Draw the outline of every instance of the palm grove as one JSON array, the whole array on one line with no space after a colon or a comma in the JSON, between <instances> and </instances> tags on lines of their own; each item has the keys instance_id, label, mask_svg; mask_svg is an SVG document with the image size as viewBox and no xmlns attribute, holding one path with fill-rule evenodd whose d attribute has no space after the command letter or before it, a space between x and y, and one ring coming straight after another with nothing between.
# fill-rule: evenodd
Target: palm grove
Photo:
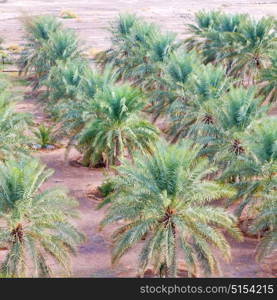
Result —
<instances>
[{"instance_id":1,"label":"palm grove","mask_svg":"<svg viewBox=\"0 0 277 300\"><path fill-rule=\"evenodd\" d=\"M231 261L231 250L226 235L241 241L243 236L239 229L240 221L247 222L247 233L260 236L255 258L260 262L274 254L277 241L276 194L277 120L268 114L277 101L277 67L276 63L277 29L276 20L271 18L253 19L246 15L211 12L197 12L194 24L186 24L187 39L179 41L174 33L160 31L159 27L135 15L125 14L118 17L111 26L111 48L97 54L95 58L96 66L92 67L82 45L73 31L67 29L54 17L44 16L24 19L26 42L18 63L21 73L29 76L33 90L39 90L45 110L55 125L54 137L67 140L67 154L73 146L82 154L81 164L88 167L108 167L112 172L99 189L105 197L99 207L105 206L106 212L100 227L115 223L119 228L113 233L112 264L116 262L139 241L143 244L138 261L138 271L142 276L149 266L157 276L177 276L178 260L183 260L189 276L220 275L220 267L215 251L227 261ZM44 166L30 158L29 137L25 130L33 125L28 123L28 117L13 110L7 83L1 79L0 100L0 152L1 156L0 177L0 205L1 219L0 246L9 250L1 266L2 276L52 276L48 261L50 256L69 273L70 255L76 253L78 244L82 242L83 236L70 222L77 202L61 189L41 191L40 187L52 173ZM48 135L46 128L41 127L37 138ZM164 124L161 130L155 124L159 121ZM220 200L218 205L211 205L214 200Z\"/></svg>"}]
</instances>

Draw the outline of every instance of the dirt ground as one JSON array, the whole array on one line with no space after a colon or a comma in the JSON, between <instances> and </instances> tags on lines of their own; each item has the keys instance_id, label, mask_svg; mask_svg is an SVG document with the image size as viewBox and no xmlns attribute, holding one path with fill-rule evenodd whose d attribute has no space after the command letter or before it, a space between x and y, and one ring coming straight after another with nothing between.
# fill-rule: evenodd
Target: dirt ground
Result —
<instances>
[{"instance_id":1,"label":"dirt ground","mask_svg":"<svg viewBox=\"0 0 277 300\"><path fill-rule=\"evenodd\" d=\"M56 1L24 1L9 0L5 3L0 3L0 36L5 38L5 44L20 44L23 40L23 32L17 17L24 12L35 14L51 14L58 15L62 9L71 10L78 14L78 19L61 20L68 26L75 29L89 48L103 49L109 46L109 35L106 30L109 23L120 11L130 11L146 17L147 19L162 25L165 30L171 30L177 32L181 38L184 33L184 25L194 12L200 9L219 9L230 12L247 12L256 17L267 15L277 14L277 1L261 1L247 0L227 1L211 0L207 2L203 0L169 0L147 1L123 0L87 1L83 0L75 1L68 0ZM104 170L97 169L93 170L86 168L73 166L64 160L64 148L48 152L39 152L34 154L56 172L44 187L49 187L60 185L67 187L71 195L78 199L80 216L75 222L79 229L87 235L87 241L80 247L78 256L72 258L73 277L136 277L137 254L141 244L124 256L117 267L112 268L110 262L110 234L114 227L110 226L100 233L97 226L104 215L104 210L96 210L97 202L90 199L87 195L88 190L101 184L104 177ZM271 277L272 275L264 270L255 262L254 253L257 241L246 237L244 242L238 243L230 239L233 258L231 263L222 263L223 277ZM38 101L31 97L28 89L22 88L26 98L16 106L18 111L30 112L38 123L47 121ZM74 160L79 154L73 151L70 156L69 160Z\"/></svg>"},{"instance_id":2,"label":"dirt ground","mask_svg":"<svg viewBox=\"0 0 277 300\"><path fill-rule=\"evenodd\" d=\"M78 34L88 47L100 50L108 47L109 43L107 28L109 24L119 12L133 12L138 15L143 16L148 20L160 24L163 29L173 31L177 33L180 38L184 35L185 28L184 24L190 20L195 12L202 9L208 10L215 9L227 12L233 12L248 13L257 18L267 15L273 15L277 16L277 1L269 0L163 0L64 0L8 0L4 3L0 0L0 36L4 38L7 44L22 44L23 32L17 17L25 13L34 15L45 14L52 14L58 16L62 10L69 10L75 12L79 18L62 20L65 25L76 30Z\"/></svg>"}]
</instances>

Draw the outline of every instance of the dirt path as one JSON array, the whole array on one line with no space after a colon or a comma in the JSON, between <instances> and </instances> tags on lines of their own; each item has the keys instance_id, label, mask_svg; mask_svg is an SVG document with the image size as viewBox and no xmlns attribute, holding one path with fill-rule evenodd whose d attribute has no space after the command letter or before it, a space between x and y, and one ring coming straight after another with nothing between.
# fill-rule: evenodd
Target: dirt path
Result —
<instances>
[{"instance_id":1,"label":"dirt path","mask_svg":"<svg viewBox=\"0 0 277 300\"><path fill-rule=\"evenodd\" d=\"M64 161L64 149L60 149L49 152L36 152L35 156L39 157L47 166L55 171L54 174L44 187L51 187L59 185L67 187L71 195L78 199L80 206L79 205L80 218L74 221L79 229L86 234L87 240L84 244L80 246L78 255L72 259L73 276L80 277L136 277L137 254L141 244L125 255L116 268L112 268L110 262L110 241L109 236L114 227L110 227L101 232L98 231L98 224L103 217L105 212L104 210L96 210L97 202L90 200L87 196L88 189L100 185L104 177L103 170L96 169L92 170L82 167L75 167ZM233 258L231 263L222 263L222 271L224 277L268 277L272 275L263 272L260 266L255 262L254 255L254 251L257 244L256 240L246 238L242 244L229 239L231 245ZM41 106L36 100L30 97L30 94L26 93L25 99L17 105L17 110L31 113L34 117L34 121L39 122L46 121L45 115L42 111ZM79 154L73 151L70 156L69 160L76 158Z\"/></svg>"}]
</instances>

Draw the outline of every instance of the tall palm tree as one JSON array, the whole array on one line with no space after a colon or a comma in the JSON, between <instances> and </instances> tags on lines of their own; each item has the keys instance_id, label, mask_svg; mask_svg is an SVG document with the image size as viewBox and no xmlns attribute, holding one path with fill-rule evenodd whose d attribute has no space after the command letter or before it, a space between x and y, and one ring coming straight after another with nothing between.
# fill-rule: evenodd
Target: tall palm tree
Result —
<instances>
[{"instance_id":1,"label":"tall palm tree","mask_svg":"<svg viewBox=\"0 0 277 300\"><path fill-rule=\"evenodd\" d=\"M78 142L77 147L84 155L82 163L87 166L90 165L94 166L98 164L113 165L120 160L127 154L132 156L134 150L140 149L142 152L151 151L152 144L158 137L158 130L149 122L143 119L139 116L140 112L144 105L141 94L138 90L127 85L115 87L111 87L99 92L92 103L95 114L91 121L87 123L84 129L78 137Z\"/></svg>"},{"instance_id":2,"label":"tall palm tree","mask_svg":"<svg viewBox=\"0 0 277 300\"><path fill-rule=\"evenodd\" d=\"M0 165L0 218L1 222L0 237L0 246L7 249L6 255L3 261L1 262L0 273L6 276L19 277L31 276L38 277L47 277L51 276L52 272L49 258L53 259L55 263L59 265L68 273L70 272L70 255L76 253L78 244L83 240L82 234L70 223L69 218L74 216L74 209L77 204L75 200L71 199L64 190L56 188L48 189L40 191L41 186L51 175L54 172L48 169L33 158L16 162L15 160L9 160Z\"/></svg>"},{"instance_id":3,"label":"tall palm tree","mask_svg":"<svg viewBox=\"0 0 277 300\"><path fill-rule=\"evenodd\" d=\"M220 229L225 229L227 233L238 239L242 238L235 224L235 218L221 208L205 205L213 200L233 196L233 190L226 186L207 180L207 176L215 171L206 158L198 158L199 146L193 146L187 139L186 143L171 145L160 143L156 145L153 155L136 155L133 164L126 160L121 166L116 168L118 175L114 180L116 192L106 216L102 222L102 226L121 220L125 223L113 233L112 263L116 263L127 251L147 235L139 257L139 267L142 274L148 266L153 265L154 273L163 276L176 276L177 268L177 257L182 258L186 265L187 271L192 275L196 276L220 273L218 261L211 248L215 247L219 250L223 258L227 260L231 259L230 247Z\"/></svg>"}]
</instances>

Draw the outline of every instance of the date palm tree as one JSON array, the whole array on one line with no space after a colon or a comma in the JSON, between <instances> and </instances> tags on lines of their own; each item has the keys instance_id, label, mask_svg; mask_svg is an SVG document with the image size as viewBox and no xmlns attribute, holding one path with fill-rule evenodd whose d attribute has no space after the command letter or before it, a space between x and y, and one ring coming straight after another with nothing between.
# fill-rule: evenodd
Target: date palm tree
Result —
<instances>
[{"instance_id":1,"label":"date palm tree","mask_svg":"<svg viewBox=\"0 0 277 300\"><path fill-rule=\"evenodd\" d=\"M277 155L277 121L276 117L266 117L253 122L247 129L241 139L241 144L244 150L240 159L231 160L227 169L221 174L220 178L224 180L231 177L237 176L241 179L233 184L238 191L237 195L233 198L231 198L229 203L239 202L235 212L239 216L248 206L250 214L253 212L252 208L263 203L265 195L272 192L274 195L274 186L276 187Z\"/></svg>"},{"instance_id":2,"label":"date palm tree","mask_svg":"<svg viewBox=\"0 0 277 300\"><path fill-rule=\"evenodd\" d=\"M112 47L107 50L101 52L97 54L96 58L97 62L101 64L102 66L108 64L112 64L117 65L117 61L118 62L127 55L130 49L126 48L127 40L131 33L131 28L140 20L137 16L133 14L120 14L112 23L109 30L112 36L111 39Z\"/></svg>"},{"instance_id":3,"label":"date palm tree","mask_svg":"<svg viewBox=\"0 0 277 300\"><path fill-rule=\"evenodd\" d=\"M176 142L177 140L186 136L197 121L208 102L217 102L227 91L230 87L230 80L226 77L224 68L220 66L215 66L211 64L205 65L196 65L193 71L190 75L190 78L182 88L180 97L170 105L168 112L169 112L171 123L169 134L173 137L172 142Z\"/></svg>"},{"instance_id":4,"label":"date palm tree","mask_svg":"<svg viewBox=\"0 0 277 300\"><path fill-rule=\"evenodd\" d=\"M143 119L139 116L140 112L144 105L141 94L138 90L127 85L117 86L111 87L99 92L92 103L95 116L91 121L87 123L83 131L79 133L77 148L84 154L82 163L87 166L90 165L94 166L98 164L112 165L121 160L127 154L132 156L134 150L140 149L143 152L151 151L152 144L158 137L158 130L149 122Z\"/></svg>"},{"instance_id":5,"label":"date palm tree","mask_svg":"<svg viewBox=\"0 0 277 300\"><path fill-rule=\"evenodd\" d=\"M23 19L23 24L26 35L27 42L24 46L24 49L19 60L19 64L20 72L29 73L32 69L38 75L44 71L44 65L46 61L46 51L45 46L49 39L51 34L61 29L61 24L55 17L51 16L38 16L36 17L28 17Z\"/></svg>"},{"instance_id":6,"label":"date palm tree","mask_svg":"<svg viewBox=\"0 0 277 300\"><path fill-rule=\"evenodd\" d=\"M260 92L270 103L273 103L277 101L277 57L276 53L272 53L271 60L271 65L267 68L262 71L261 76L261 82L262 86Z\"/></svg>"},{"instance_id":7,"label":"date palm tree","mask_svg":"<svg viewBox=\"0 0 277 300\"><path fill-rule=\"evenodd\" d=\"M256 83L259 78L260 72L269 65L270 57L270 53L276 45L276 30L274 30L274 22L273 18L265 17L259 20L255 20L246 15L236 14L238 15L227 15L220 12L213 11L211 12L201 12L196 14L195 18L196 24L188 24L188 30L193 35L185 41L188 49L196 49L204 56L204 63L214 62L224 64L226 68L226 72L237 79L240 78L240 83L247 85Z\"/></svg>"},{"instance_id":8,"label":"date palm tree","mask_svg":"<svg viewBox=\"0 0 277 300\"><path fill-rule=\"evenodd\" d=\"M31 122L31 117L27 114L15 112L15 101L11 98L11 94L9 90L9 83L1 78L0 79L0 160L6 159L9 155L19 155L25 153L27 153L28 147L27 148L28 139L25 132Z\"/></svg>"},{"instance_id":9,"label":"date palm tree","mask_svg":"<svg viewBox=\"0 0 277 300\"><path fill-rule=\"evenodd\" d=\"M195 49L203 55L203 60L205 64L212 62L216 63L220 60L225 56L227 51L229 52L235 49L234 48L235 43L232 39L228 39L228 36L232 35L237 32L240 24L248 18L248 15L238 14L227 14L217 11L201 11L195 14L195 24L187 24L188 33L191 35L185 41L186 46L190 50ZM231 61L226 65L227 69L231 67Z\"/></svg>"},{"instance_id":10,"label":"date palm tree","mask_svg":"<svg viewBox=\"0 0 277 300\"><path fill-rule=\"evenodd\" d=\"M211 248L216 247L227 262L231 258L230 247L220 229L224 229L229 235L241 240L241 235L235 224L235 218L221 208L205 205L213 200L232 196L234 191L226 185L207 180L207 175L214 172L215 168L211 167L207 159L198 157L199 146L193 146L187 139L186 143L171 145L160 143L156 145L153 155L136 155L133 164L126 160L121 166L116 168L118 175L113 181L116 190L106 216L102 222L102 226L122 220L125 224L121 226L113 233L112 263L116 263L126 252L146 236L139 258L139 268L142 275L148 266L153 266L154 273L163 276L176 276L177 268L177 258L184 260L188 273L195 276L221 273L219 263Z\"/></svg>"},{"instance_id":11,"label":"date palm tree","mask_svg":"<svg viewBox=\"0 0 277 300\"><path fill-rule=\"evenodd\" d=\"M277 184L276 180L272 184L270 188L264 191L259 195L262 199L262 204L252 226L250 227L250 231L257 234L263 232L263 236L257 247L256 256L257 261L260 262L266 258L272 256L276 252L277 246L277 194L276 186Z\"/></svg>"},{"instance_id":12,"label":"date palm tree","mask_svg":"<svg viewBox=\"0 0 277 300\"><path fill-rule=\"evenodd\" d=\"M0 247L8 249L5 257L0 266L0 273L6 276L19 277L31 276L32 277L48 277L52 275L50 263L51 259L68 273L70 272L70 255L77 253L77 245L83 240L83 236L70 222L70 218L74 216L74 209L77 205L76 201L70 198L64 190L57 188L47 189L43 191L40 190L43 183L54 173L42 165L36 160L32 158L18 161L10 160L0 164L0 218L1 222L0 237Z\"/></svg>"},{"instance_id":13,"label":"date palm tree","mask_svg":"<svg viewBox=\"0 0 277 300\"><path fill-rule=\"evenodd\" d=\"M222 98L213 103L208 103L203 114L199 114L197 121L192 127L190 132L194 137L197 142L203 145L202 154L208 155L224 167L231 162L246 152L242 144L241 136L254 120L256 120L264 116L268 108L267 106L261 106L262 98L255 96L257 91L253 88L244 89L246 88L238 87L240 88L231 88L229 92Z\"/></svg>"},{"instance_id":14,"label":"date palm tree","mask_svg":"<svg viewBox=\"0 0 277 300\"><path fill-rule=\"evenodd\" d=\"M173 107L176 102L181 104L183 101L187 101L189 97L187 93L189 87L189 83L195 71L199 68L200 64L200 60L197 54L193 52L188 53L181 48L179 48L166 58L162 66L162 71L159 77L155 76L157 84L157 88L147 95L152 103L152 107L148 109L154 114L154 122L163 112L166 116L171 111L171 107ZM181 121L181 117L180 119L176 120L176 123Z\"/></svg>"},{"instance_id":15,"label":"date palm tree","mask_svg":"<svg viewBox=\"0 0 277 300\"><path fill-rule=\"evenodd\" d=\"M56 66L53 66L50 70L47 78L43 84L48 88L48 98L53 104L62 99L65 100L76 100L80 92L80 86L87 67L87 65L85 61L78 59L73 60L68 60L67 62L59 61Z\"/></svg>"},{"instance_id":16,"label":"date palm tree","mask_svg":"<svg viewBox=\"0 0 277 300\"><path fill-rule=\"evenodd\" d=\"M232 59L232 66L229 74L236 77L240 76L243 82L247 84L255 84L259 78L260 72L264 69L269 66L270 60L270 54L272 50L277 44L277 37L276 32L274 29L274 20L271 18L264 18L257 20L250 19L240 25L238 32L233 34L235 35L230 38L235 40L236 48L234 51L226 55Z\"/></svg>"},{"instance_id":17,"label":"date palm tree","mask_svg":"<svg viewBox=\"0 0 277 300\"><path fill-rule=\"evenodd\" d=\"M52 94L58 95L59 101L52 101L48 102L47 109L53 117L53 110L57 116L58 128L55 135L57 139L61 139L65 137L69 139L68 146L68 151L77 138L77 137L89 121L90 123L95 116L94 102L95 104L95 96L101 91L107 89L110 85L114 84L117 79L116 73L113 70L111 65L106 65L103 70L99 72L81 64L81 69L78 62L77 64L70 62L69 70L66 70L66 74L70 76L59 85L56 86L55 79L56 78L58 82L59 71L53 77L53 85L48 84L53 89ZM69 74L74 74L73 79Z\"/></svg>"},{"instance_id":18,"label":"date palm tree","mask_svg":"<svg viewBox=\"0 0 277 300\"><path fill-rule=\"evenodd\" d=\"M34 88L38 88L46 79L51 68L56 65L58 61L66 63L68 60L72 60L81 57L80 43L75 34L72 30L62 28L59 22L53 17L48 18L44 17L30 20L25 27L28 34L30 43L26 45L26 49L23 53L20 61L21 71L27 73L32 70L35 72L34 84ZM37 28L41 29L37 30Z\"/></svg>"}]
</instances>

